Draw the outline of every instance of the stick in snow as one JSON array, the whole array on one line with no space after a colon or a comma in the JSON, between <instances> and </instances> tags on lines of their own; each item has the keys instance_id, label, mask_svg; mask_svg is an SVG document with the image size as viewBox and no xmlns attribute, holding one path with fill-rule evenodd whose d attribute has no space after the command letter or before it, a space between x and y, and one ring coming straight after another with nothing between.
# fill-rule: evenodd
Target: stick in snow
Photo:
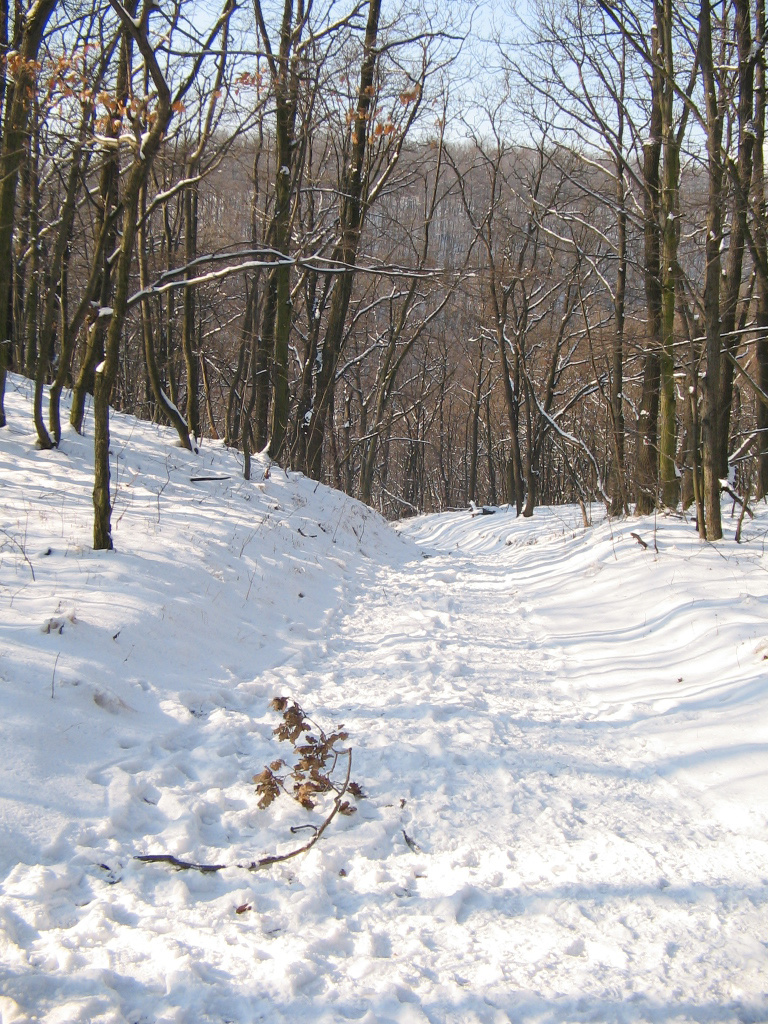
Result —
<instances>
[{"instance_id":1,"label":"stick in snow","mask_svg":"<svg viewBox=\"0 0 768 1024\"><path fill-rule=\"evenodd\" d=\"M136 855L133 859L145 863L164 863L169 864L179 870L194 870L204 873L214 873L229 867L236 867L250 871L256 871L291 859L310 850L319 840L342 806L344 796L349 786L351 770L352 750L348 749L348 764L345 780L334 801L334 805L329 815L306 844L287 853L264 857L249 864L203 864L182 860L170 854L156 854ZM412 849L419 849L407 835L406 840Z\"/></svg>"}]
</instances>

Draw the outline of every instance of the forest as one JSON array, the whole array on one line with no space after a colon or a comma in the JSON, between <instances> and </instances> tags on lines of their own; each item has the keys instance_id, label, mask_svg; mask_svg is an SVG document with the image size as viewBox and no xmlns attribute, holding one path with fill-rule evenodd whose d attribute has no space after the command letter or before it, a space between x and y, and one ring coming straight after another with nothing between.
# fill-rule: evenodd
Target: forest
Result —
<instances>
[{"instance_id":1,"label":"forest","mask_svg":"<svg viewBox=\"0 0 768 1024\"><path fill-rule=\"evenodd\" d=\"M360 499L390 518L479 504L509 503L527 517L541 504L604 502L612 515L692 508L701 537L719 539L723 488L745 509L768 492L768 229L765 180L766 69L764 0L634 0L534 1L518 10L467 3L284 0L190 4L189 0L36 0L32 4L3 2L0 14L0 427L9 370L35 380L34 423L39 448L56 448L62 436L61 391L72 389L70 426L80 434L91 416L94 447L94 547L112 547L109 408L174 426L180 445L192 451L214 438L239 451L246 479L254 452Z\"/></svg>"},{"instance_id":2,"label":"forest","mask_svg":"<svg viewBox=\"0 0 768 1024\"><path fill-rule=\"evenodd\" d=\"M0 1024L755 1024L768 1021L768 259L765 0L0 0L0 750Z\"/></svg>"}]
</instances>

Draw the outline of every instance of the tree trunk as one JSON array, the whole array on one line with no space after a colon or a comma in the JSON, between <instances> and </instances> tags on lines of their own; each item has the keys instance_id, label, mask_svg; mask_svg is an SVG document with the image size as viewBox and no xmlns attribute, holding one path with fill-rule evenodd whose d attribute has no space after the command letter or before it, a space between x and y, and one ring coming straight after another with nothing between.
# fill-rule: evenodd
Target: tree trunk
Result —
<instances>
[{"instance_id":1,"label":"tree trunk","mask_svg":"<svg viewBox=\"0 0 768 1024\"><path fill-rule=\"evenodd\" d=\"M468 499L473 502L477 502L477 482L480 416L483 375L483 345L481 337L478 348L478 363L476 373L476 384L471 407L471 428L469 476L468 485Z\"/></svg>"},{"instance_id":2,"label":"tree trunk","mask_svg":"<svg viewBox=\"0 0 768 1024\"><path fill-rule=\"evenodd\" d=\"M680 156L674 121L674 79L675 73L672 43L672 28L673 6L672 0L663 0L656 15L660 18L660 39L664 69L661 102L661 119L663 162L663 184L661 198L662 232L661 291L660 414L659 437L659 472L662 502L669 508L676 508L679 500L679 481L675 459L677 436L674 372L674 352L676 297L678 268Z\"/></svg>"},{"instance_id":3,"label":"tree trunk","mask_svg":"<svg viewBox=\"0 0 768 1024\"><path fill-rule=\"evenodd\" d=\"M273 341L272 411L268 451L270 458L277 459L282 455L287 433L289 407L288 370L289 339L292 313L290 293L290 243L291 201L293 193L296 156L295 124L298 104L299 69L296 51L306 18L303 2L299 8L294 26L294 0L284 0L278 56L272 52L259 0L255 0L254 10L265 47L275 93L275 137L276 141L275 210L270 228L271 243L278 254L277 264L271 274L262 330L262 345L267 341L267 326L271 325ZM256 418L258 425L264 410L260 407Z\"/></svg>"},{"instance_id":4,"label":"tree trunk","mask_svg":"<svg viewBox=\"0 0 768 1024\"><path fill-rule=\"evenodd\" d=\"M157 94L154 121L142 137L142 148L135 154L124 184L122 198L122 234L116 260L114 299L106 337L104 359L96 369L94 395L94 549L112 549L109 453L109 401L118 371L120 341L126 316L134 246L138 225L139 197L148 179L152 165L173 115L170 92L159 68L149 38L149 16L154 0L146 0L138 25L121 6L117 9L124 27L139 48Z\"/></svg>"},{"instance_id":5,"label":"tree trunk","mask_svg":"<svg viewBox=\"0 0 768 1024\"><path fill-rule=\"evenodd\" d=\"M490 403L490 389L486 392L485 401L485 413L487 444L487 454L489 485L489 494L490 502L493 506L497 504L497 492L496 473L493 455Z\"/></svg>"},{"instance_id":6,"label":"tree trunk","mask_svg":"<svg viewBox=\"0 0 768 1024\"><path fill-rule=\"evenodd\" d=\"M758 299L756 316L757 336L756 350L757 382L763 391L768 393L768 206L766 202L764 152L766 120L766 23L765 0L757 0L755 41L757 52L755 76L756 111L753 178L756 209L753 228ZM762 402L757 402L757 440L758 466L756 490L757 498L765 498L768 494L768 407Z\"/></svg>"},{"instance_id":7,"label":"tree trunk","mask_svg":"<svg viewBox=\"0 0 768 1024\"><path fill-rule=\"evenodd\" d=\"M755 135L754 114L754 91L755 61L752 46L749 0L734 0L735 16L735 29L739 61L737 106L738 120L738 150L736 164L732 171L734 187L731 218L731 229L722 300L721 318L721 339L726 349L735 355L741 337L735 333L741 284L752 172ZM734 368L730 358L721 359L718 435L717 471L720 477L728 477L728 446Z\"/></svg>"},{"instance_id":8,"label":"tree trunk","mask_svg":"<svg viewBox=\"0 0 768 1024\"><path fill-rule=\"evenodd\" d=\"M648 141L644 146L643 171L644 193L644 280L646 303L647 330L640 409L637 426L636 475L637 494L635 510L637 514L647 514L655 508L658 500L658 458L657 431L660 377L661 319L661 281L659 209L660 205L660 169L662 122L661 108L662 74L658 64L653 65L651 118ZM656 4L656 17L651 36L652 53L658 53L660 15Z\"/></svg>"},{"instance_id":9,"label":"tree trunk","mask_svg":"<svg viewBox=\"0 0 768 1024\"><path fill-rule=\"evenodd\" d=\"M335 383L335 375L342 344L343 332L352 289L357 253L364 214L362 198L364 186L363 170L369 132L369 120L374 88L373 83L378 54L376 45L382 0L370 0L349 164L343 179L340 219L340 239L333 252L332 260L345 266L346 272L338 274L334 282L329 314L317 376L315 400L307 440L307 473L314 479L320 479L322 464L322 450L326 419Z\"/></svg>"},{"instance_id":10,"label":"tree trunk","mask_svg":"<svg viewBox=\"0 0 768 1024\"><path fill-rule=\"evenodd\" d=\"M25 375L31 379L35 379L38 362L38 330L41 268L40 263L41 248L40 233L39 129L37 105L35 102L35 123L30 135L23 176L26 187L28 216L25 237L19 239L21 245L29 244L29 262L26 294L23 309L23 340L24 362L17 364L20 369L23 365ZM17 266L16 284L21 288L23 280L23 268ZM23 264L21 257L16 263ZM15 334L21 334L22 330L17 330ZM21 308L21 302L16 305Z\"/></svg>"},{"instance_id":11,"label":"tree trunk","mask_svg":"<svg viewBox=\"0 0 768 1024\"><path fill-rule=\"evenodd\" d=\"M722 197L722 139L723 123L718 101L712 46L711 0L701 0L700 15L700 61L705 95L708 179L708 193L704 303L707 369L704 384L704 396L702 424L702 441L706 537L709 541L722 538L718 463L720 451L718 440L719 412L720 356L721 337L720 330L720 251L722 227L721 207Z\"/></svg>"},{"instance_id":12,"label":"tree trunk","mask_svg":"<svg viewBox=\"0 0 768 1024\"><path fill-rule=\"evenodd\" d=\"M524 489L518 430L519 410L515 390L512 383L506 349L506 342L502 333L498 339L498 348L501 366L501 370L510 435L511 448L509 472L509 491L508 496L509 502L515 504L517 515L522 513Z\"/></svg>"},{"instance_id":13,"label":"tree trunk","mask_svg":"<svg viewBox=\"0 0 768 1024\"><path fill-rule=\"evenodd\" d=\"M120 169L119 146L113 146L107 150L99 181L99 202L97 207L96 232L98 241L92 258L91 281L92 294L99 297L99 310L109 308L112 290L112 266L110 258L117 242L117 216ZM103 358L104 340L107 329L107 318L99 315L99 311L88 328L84 356L73 388L70 423L78 433L82 432L86 397L95 387L95 367ZM128 100L129 76L133 45L130 36L123 32L120 47L120 54L116 79L113 108L115 112L124 106ZM104 134L110 140L116 139L120 129L120 120L115 116L108 116ZM139 0L126 0L125 8L130 17L135 16Z\"/></svg>"},{"instance_id":14,"label":"tree trunk","mask_svg":"<svg viewBox=\"0 0 768 1024\"><path fill-rule=\"evenodd\" d=\"M187 384L186 419L189 431L196 438L200 437L198 358L194 350L195 320L195 292L193 287L188 287L184 289L182 324L182 350L185 364ZM185 187L183 195L184 223L184 257L185 265L191 264L197 254L198 187L196 182ZM185 176L192 178L199 168L188 163L185 167ZM193 270L188 270L184 276L189 280L193 275Z\"/></svg>"},{"instance_id":15,"label":"tree trunk","mask_svg":"<svg viewBox=\"0 0 768 1024\"><path fill-rule=\"evenodd\" d=\"M105 343L105 357L96 369L94 392L94 485L93 494L94 516L94 550L112 549L109 449L110 440L109 425L109 403L118 368L119 345L126 313L133 248L137 225L139 191L145 181L145 161L132 167L123 198L122 238L116 267L114 304Z\"/></svg>"},{"instance_id":16,"label":"tree trunk","mask_svg":"<svg viewBox=\"0 0 768 1024\"><path fill-rule=\"evenodd\" d=\"M23 23L14 83L6 82L5 105L5 121L0 152L0 274L0 427L7 425L4 402L7 372L11 354L12 334L10 316L12 297L11 289L13 258L13 239L16 200L19 172L24 155L29 113L36 86L34 66L46 24L58 0L39 0L28 9Z\"/></svg>"},{"instance_id":17,"label":"tree trunk","mask_svg":"<svg viewBox=\"0 0 768 1024\"><path fill-rule=\"evenodd\" d=\"M180 443L186 450L192 451L189 426L177 407L170 400L163 390L155 351L149 297L141 299L141 321L147 374L155 403L177 432ZM149 289L149 278L146 257L146 186L143 185L140 193L138 235L137 241L140 286L143 292Z\"/></svg>"},{"instance_id":18,"label":"tree trunk","mask_svg":"<svg viewBox=\"0 0 768 1024\"><path fill-rule=\"evenodd\" d=\"M525 396L526 423L527 443L524 461L526 489L526 499L522 514L525 517L531 517L535 509L537 500L537 483L536 442L534 436L534 430L532 410L533 401L532 392L532 386L526 373L523 378L523 388Z\"/></svg>"},{"instance_id":19,"label":"tree trunk","mask_svg":"<svg viewBox=\"0 0 768 1024\"><path fill-rule=\"evenodd\" d=\"M629 513L625 485L625 428L623 408L623 362L627 260L627 223L626 194L622 160L616 160L617 235L617 268L614 304L615 320L611 352L611 383L610 400L614 455L611 476L611 515ZM619 143L621 147L622 137L620 132Z\"/></svg>"},{"instance_id":20,"label":"tree trunk","mask_svg":"<svg viewBox=\"0 0 768 1024\"><path fill-rule=\"evenodd\" d=\"M51 271L45 299L39 341L39 355L36 379L35 410L35 423L40 447L49 448L59 443L61 432L59 408L59 398L71 359L72 339L66 328L65 317L60 319L61 340L58 370L50 388L49 407L49 424L53 437L49 435L40 413L43 386L47 377L54 346L57 306L61 314L65 304L66 268L81 179L86 161L86 140L90 123L90 112L86 109L82 114L77 143L73 152L64 201L61 208L58 226L50 261Z\"/></svg>"}]
</instances>

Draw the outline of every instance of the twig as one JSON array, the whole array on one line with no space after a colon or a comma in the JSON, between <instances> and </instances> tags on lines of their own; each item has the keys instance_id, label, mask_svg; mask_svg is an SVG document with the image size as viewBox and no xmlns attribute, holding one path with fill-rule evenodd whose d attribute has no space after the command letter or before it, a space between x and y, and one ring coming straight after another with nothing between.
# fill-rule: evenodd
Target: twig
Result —
<instances>
[{"instance_id":1,"label":"twig","mask_svg":"<svg viewBox=\"0 0 768 1024\"><path fill-rule=\"evenodd\" d=\"M340 809L343 797L347 790L350 780L352 757L352 748L346 751L348 758L348 765L345 780L335 799L333 808L328 816L311 839L305 845L285 854L266 857L247 865L237 865L253 871L289 860L309 850L317 843Z\"/></svg>"},{"instance_id":2,"label":"twig","mask_svg":"<svg viewBox=\"0 0 768 1024\"><path fill-rule=\"evenodd\" d=\"M179 870L196 870L203 873L214 873L224 869L228 866L223 864L216 865L200 864L193 862L185 861L168 854L150 854L146 855L137 855L133 859L146 863L167 863L175 867Z\"/></svg>"},{"instance_id":3,"label":"twig","mask_svg":"<svg viewBox=\"0 0 768 1024\"><path fill-rule=\"evenodd\" d=\"M160 521L160 498L166 488L170 483L170 470L168 466L168 461L166 458L166 463L165 465L167 477L167 481L160 489L157 494L157 518L158 524Z\"/></svg>"},{"instance_id":4,"label":"twig","mask_svg":"<svg viewBox=\"0 0 768 1024\"><path fill-rule=\"evenodd\" d=\"M60 650L56 656L52 675L51 688L51 699L54 699L54 692L55 674L57 665L60 655Z\"/></svg>"},{"instance_id":5,"label":"twig","mask_svg":"<svg viewBox=\"0 0 768 1024\"><path fill-rule=\"evenodd\" d=\"M421 849L417 843L406 833L405 829L401 829L405 841L408 847L414 852L420 852Z\"/></svg>"},{"instance_id":6,"label":"twig","mask_svg":"<svg viewBox=\"0 0 768 1024\"><path fill-rule=\"evenodd\" d=\"M29 566L33 582L35 581L35 573L31 562L26 553L24 546L19 543L14 537L9 534L5 529L0 530L8 539L8 540L18 548L23 558Z\"/></svg>"},{"instance_id":7,"label":"twig","mask_svg":"<svg viewBox=\"0 0 768 1024\"><path fill-rule=\"evenodd\" d=\"M654 550L656 554L658 554L657 533L658 500L654 507L654 529L653 533L654 545ZM657 487L658 485L658 477L657 479Z\"/></svg>"},{"instance_id":8,"label":"twig","mask_svg":"<svg viewBox=\"0 0 768 1024\"><path fill-rule=\"evenodd\" d=\"M349 786L351 772L352 752L351 748L346 751L348 762L345 780L334 801L334 805L330 813L307 843L287 853L265 857L247 864L228 865L224 864L203 864L182 860L170 854L159 854L137 855L133 859L145 863L164 863L169 864L179 870L194 870L204 873L214 873L229 867L236 867L250 871L256 871L294 858L310 850L319 840L339 811L345 794Z\"/></svg>"}]
</instances>

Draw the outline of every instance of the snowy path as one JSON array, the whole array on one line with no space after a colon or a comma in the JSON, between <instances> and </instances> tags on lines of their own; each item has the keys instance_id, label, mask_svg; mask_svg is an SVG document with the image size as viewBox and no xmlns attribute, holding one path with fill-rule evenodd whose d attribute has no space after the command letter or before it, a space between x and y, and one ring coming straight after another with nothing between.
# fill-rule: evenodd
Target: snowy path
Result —
<instances>
[{"instance_id":1,"label":"snowy path","mask_svg":"<svg viewBox=\"0 0 768 1024\"><path fill-rule=\"evenodd\" d=\"M445 554L345 573L350 611L316 642L302 643L289 661L239 685L198 711L206 726L167 705L176 721L88 777L108 790L109 820L78 842L97 847L110 836L114 853L98 883L80 865L37 868L35 931L16 936L49 980L34 988L43 1019L53 1021L343 1021L464 1024L509 1021L759 1021L766 1020L768 891L765 830L730 830L705 810L690 786L657 772L674 751L659 759L658 721L649 704L595 707L568 684L583 669L549 633L540 590L552 573L551 549L531 568L530 549L518 567L494 554ZM135 865L126 856L126 835L156 835L150 849L215 847L227 857L231 828L238 828L237 856L247 860L260 819L250 811L243 833L243 802L229 795L252 763L252 699L290 692L323 721L345 721L354 747L354 773L369 794L356 817L338 826L308 857L254 877L236 870L206 877ZM29 868L18 875L28 891Z\"/></svg>"},{"instance_id":2,"label":"snowy path","mask_svg":"<svg viewBox=\"0 0 768 1024\"><path fill-rule=\"evenodd\" d=\"M357 771L372 784L374 803L394 796L394 807L358 832L359 853L348 881L355 895L334 901L351 930L361 983L360 993L388 1020L402 1019L390 993L415 1004L403 1020L457 1021L536 1020L765 1020L768 872L765 824L751 836L732 832L708 814L688 787L659 775L657 725L646 704L616 723L617 707L597 712L569 693L568 676L580 670L539 624L547 608L530 615L553 568L550 550L524 578L497 554L444 554L396 571L382 570L363 594L335 646L334 669L319 680L317 702L340 707L354 735L366 735ZM421 853L407 851L401 829L419 845ZM358 955L370 948L379 958L368 962Z\"/></svg>"},{"instance_id":3,"label":"snowy path","mask_svg":"<svg viewBox=\"0 0 768 1024\"><path fill-rule=\"evenodd\" d=\"M577 510L541 510L528 522L507 513L473 519L466 512L414 520L396 535L368 509L293 474L274 473L243 482L236 454L212 445L197 457L170 447L168 434L127 417L112 418L118 468L116 553L90 551L90 443L70 433L57 453L37 452L30 427L30 384L14 377L10 428L0 439L0 741L0 1023L8 1024L297 1024L568 1024L575 1021L746 1024L768 1021L768 509L761 508L744 544L703 545L681 519L658 521L658 552L635 543L633 532L652 542L653 519L580 527ZM344 722L353 748L353 776L368 793L354 816L337 820L309 854L255 874L236 866L306 840L289 828L323 820L285 797L259 811L251 777L284 752L268 701L283 694L296 699L323 728ZM139 863L136 854L159 853L231 867L207 874ZM202 486L191 480L203 469L218 479Z\"/></svg>"}]
</instances>

